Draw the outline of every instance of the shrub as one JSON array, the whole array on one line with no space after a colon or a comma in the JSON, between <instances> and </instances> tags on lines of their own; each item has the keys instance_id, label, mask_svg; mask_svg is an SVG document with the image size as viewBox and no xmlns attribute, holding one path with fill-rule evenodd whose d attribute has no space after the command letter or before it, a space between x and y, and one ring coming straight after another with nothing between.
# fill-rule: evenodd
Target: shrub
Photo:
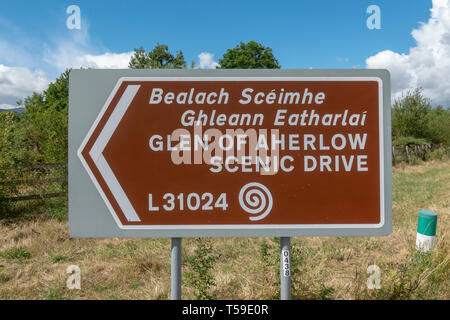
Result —
<instances>
[{"instance_id":1,"label":"shrub","mask_svg":"<svg viewBox=\"0 0 450 320\"><path fill-rule=\"evenodd\" d=\"M423 96L423 90L420 88L407 92L405 96L395 101L392 107L392 137L394 141L401 139L422 139L427 142L438 143L450 144L450 109L439 106L432 109L431 100ZM404 143L398 145L407 145Z\"/></svg>"},{"instance_id":2,"label":"shrub","mask_svg":"<svg viewBox=\"0 0 450 320\"><path fill-rule=\"evenodd\" d=\"M0 252L0 256L9 259L13 259L22 260L30 258L31 256L30 252L26 249L22 248L12 248L10 249L5 251L1 253Z\"/></svg>"},{"instance_id":3,"label":"shrub","mask_svg":"<svg viewBox=\"0 0 450 320\"><path fill-rule=\"evenodd\" d=\"M213 253L211 241L208 239L199 238L195 240L197 245L193 255L187 259L192 271L185 272L185 284L194 288L194 294L196 299L211 300L214 298L210 293L210 288L216 284L212 273L212 269L217 258L217 256Z\"/></svg>"}]
</instances>

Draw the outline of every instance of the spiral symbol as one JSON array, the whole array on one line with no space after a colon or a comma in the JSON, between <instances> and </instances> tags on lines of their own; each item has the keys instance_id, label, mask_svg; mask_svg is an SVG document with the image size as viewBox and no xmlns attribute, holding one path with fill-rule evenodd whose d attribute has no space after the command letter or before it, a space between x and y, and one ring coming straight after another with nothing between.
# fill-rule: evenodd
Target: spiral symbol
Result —
<instances>
[{"instance_id":1,"label":"spiral symbol","mask_svg":"<svg viewBox=\"0 0 450 320\"><path fill-rule=\"evenodd\" d=\"M248 218L252 221L256 221L264 219L270 212L272 208L273 204L273 199L269 189L260 183L253 182L249 183L242 187L239 194L239 202L243 210L252 215L260 214L259 216L255 216Z\"/></svg>"}]
</instances>

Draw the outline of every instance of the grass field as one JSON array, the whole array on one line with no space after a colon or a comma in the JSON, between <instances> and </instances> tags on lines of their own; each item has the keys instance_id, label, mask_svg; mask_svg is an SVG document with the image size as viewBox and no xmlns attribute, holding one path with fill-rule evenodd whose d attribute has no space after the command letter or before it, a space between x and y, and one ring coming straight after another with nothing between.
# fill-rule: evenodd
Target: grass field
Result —
<instances>
[{"instance_id":1,"label":"grass field","mask_svg":"<svg viewBox=\"0 0 450 320\"><path fill-rule=\"evenodd\" d=\"M450 215L450 160L442 161L431 161L417 165L396 167L393 171L393 233L387 237L322 237L292 238L292 296L296 299L450 299L449 237ZM101 239L69 239L66 214L57 202L46 202L44 205L37 203L33 214L21 215L15 218L0 220L0 299L168 299L170 295L170 239ZM184 299L194 299L198 296L193 287L188 285L198 272L195 263L189 257L209 258L213 263L210 271L205 265L202 272L213 275L214 285L203 283L203 290L215 299L279 299L279 238L216 238L208 240L183 239ZM438 213L437 245L433 252L424 254L414 250L418 209L428 209ZM70 290L66 288L66 281L69 276L66 272L68 265L79 265L81 272L81 290ZM380 271L381 289L367 289L368 266L376 264ZM213 247L210 255L195 250L198 245Z\"/></svg>"}]
</instances>

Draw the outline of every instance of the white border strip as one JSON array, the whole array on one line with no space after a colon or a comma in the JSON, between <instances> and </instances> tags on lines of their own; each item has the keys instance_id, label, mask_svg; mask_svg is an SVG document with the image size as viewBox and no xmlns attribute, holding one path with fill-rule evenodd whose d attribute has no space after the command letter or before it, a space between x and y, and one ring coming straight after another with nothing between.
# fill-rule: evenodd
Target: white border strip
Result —
<instances>
[{"instance_id":1,"label":"white border strip","mask_svg":"<svg viewBox=\"0 0 450 320\"><path fill-rule=\"evenodd\" d=\"M120 229L141 230L213 230L228 229L251 230L296 229L341 229L345 228L354 229L368 229L381 228L385 224L384 203L384 151L383 136L384 132L383 123L383 83L381 78L377 77L121 77L109 96L99 114L79 148L77 154ZM135 82L186 81L235 81L239 82L250 81L296 81L300 82L311 81L378 81L379 99L379 121L380 187L380 224L281 224L229 225L146 225L126 226L122 224L115 211L82 155L82 151L92 135L118 90L124 81ZM125 91L118 104L105 125L89 153L93 159L104 179L122 210L128 221L139 222L139 218L102 154L104 149L116 128L135 96L140 86L136 85L129 85Z\"/></svg>"},{"instance_id":2,"label":"white border strip","mask_svg":"<svg viewBox=\"0 0 450 320\"><path fill-rule=\"evenodd\" d=\"M128 221L137 222L141 221L135 210L106 160L103 155L104 150L124 115L137 93L140 87L139 85L129 85L126 89L99 135L89 152L90 156L97 167L125 216Z\"/></svg>"},{"instance_id":3,"label":"white border strip","mask_svg":"<svg viewBox=\"0 0 450 320\"><path fill-rule=\"evenodd\" d=\"M123 117L128 108L138 91L140 87L139 85L129 85L125 90L123 94L102 130L100 134L95 142L92 147L89 153L93 160L96 161L102 153Z\"/></svg>"}]
</instances>

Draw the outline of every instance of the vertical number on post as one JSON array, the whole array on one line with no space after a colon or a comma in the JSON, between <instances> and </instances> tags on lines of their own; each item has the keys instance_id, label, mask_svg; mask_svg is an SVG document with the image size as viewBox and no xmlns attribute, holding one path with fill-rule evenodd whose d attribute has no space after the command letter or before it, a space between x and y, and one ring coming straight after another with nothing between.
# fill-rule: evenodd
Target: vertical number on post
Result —
<instances>
[{"instance_id":1,"label":"vertical number on post","mask_svg":"<svg viewBox=\"0 0 450 320\"><path fill-rule=\"evenodd\" d=\"M282 255L282 266L283 276L288 277L290 276L290 257L289 250L282 250L281 257Z\"/></svg>"}]
</instances>

